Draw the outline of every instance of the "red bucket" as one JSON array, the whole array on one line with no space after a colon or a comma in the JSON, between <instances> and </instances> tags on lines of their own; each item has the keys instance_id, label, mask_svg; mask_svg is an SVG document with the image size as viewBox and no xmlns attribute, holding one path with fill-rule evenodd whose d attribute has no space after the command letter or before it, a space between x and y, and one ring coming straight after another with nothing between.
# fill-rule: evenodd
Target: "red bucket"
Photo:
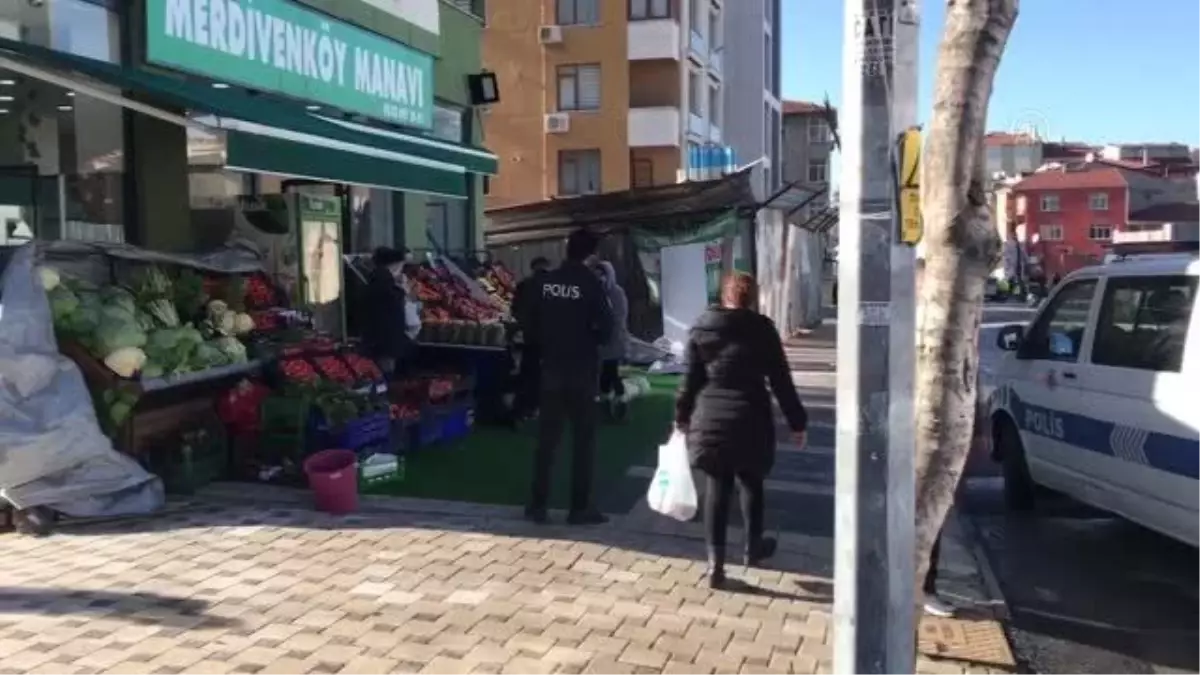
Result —
<instances>
[{"instance_id":1,"label":"red bucket","mask_svg":"<svg viewBox=\"0 0 1200 675\"><path fill-rule=\"evenodd\" d=\"M330 449L316 453L304 461L304 469L314 496L316 508L331 514L343 514L353 512L358 507L358 484L357 455L353 451L341 449Z\"/></svg>"}]
</instances>

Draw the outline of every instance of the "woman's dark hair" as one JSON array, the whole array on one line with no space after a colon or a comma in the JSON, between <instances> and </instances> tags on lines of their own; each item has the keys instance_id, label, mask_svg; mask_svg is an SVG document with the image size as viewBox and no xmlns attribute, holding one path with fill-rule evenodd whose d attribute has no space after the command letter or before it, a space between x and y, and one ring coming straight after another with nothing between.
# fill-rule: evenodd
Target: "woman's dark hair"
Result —
<instances>
[{"instance_id":1,"label":"woman's dark hair","mask_svg":"<svg viewBox=\"0 0 1200 675\"><path fill-rule=\"evenodd\" d=\"M755 280L750 274L743 272L734 272L727 275L723 281L721 291L721 302L724 307L738 309L755 309L757 305L758 288Z\"/></svg>"},{"instance_id":2,"label":"woman's dark hair","mask_svg":"<svg viewBox=\"0 0 1200 675\"><path fill-rule=\"evenodd\" d=\"M372 258L372 262L375 267L386 267L406 260L406 251L388 247L379 247L373 253Z\"/></svg>"},{"instance_id":3,"label":"woman's dark hair","mask_svg":"<svg viewBox=\"0 0 1200 675\"><path fill-rule=\"evenodd\" d=\"M567 259L577 262L581 262L597 252L598 244L598 238L592 233L582 228L571 233L567 239L566 250Z\"/></svg>"}]
</instances>

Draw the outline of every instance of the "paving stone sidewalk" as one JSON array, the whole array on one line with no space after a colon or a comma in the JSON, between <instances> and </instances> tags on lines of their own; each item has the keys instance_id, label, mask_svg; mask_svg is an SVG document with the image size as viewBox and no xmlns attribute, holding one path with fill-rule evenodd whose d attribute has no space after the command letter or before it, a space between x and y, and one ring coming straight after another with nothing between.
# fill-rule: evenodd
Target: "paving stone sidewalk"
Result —
<instances>
[{"instance_id":1,"label":"paving stone sidewalk","mask_svg":"<svg viewBox=\"0 0 1200 675\"><path fill-rule=\"evenodd\" d=\"M514 509L390 499L367 499L361 513L341 519L310 511L302 493L220 487L155 517L66 526L47 539L0 534L0 672L211 673L551 672L576 673L827 672L830 668L830 585L813 556L785 544L776 571L734 572L748 584L741 592L712 592L700 585L702 547L691 537L643 530L634 515L594 529L524 524ZM1011 668L1011 656L991 663L921 660L921 672L1001 672ZM971 625L995 626L990 618L934 625L933 634L947 643L972 638Z\"/></svg>"}]
</instances>

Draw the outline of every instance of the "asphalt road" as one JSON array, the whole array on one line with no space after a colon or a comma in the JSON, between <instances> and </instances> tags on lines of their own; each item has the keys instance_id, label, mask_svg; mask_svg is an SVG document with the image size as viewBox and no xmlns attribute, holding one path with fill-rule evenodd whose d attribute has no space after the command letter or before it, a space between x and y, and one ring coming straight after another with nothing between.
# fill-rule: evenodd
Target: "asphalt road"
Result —
<instances>
[{"instance_id":1,"label":"asphalt road","mask_svg":"<svg viewBox=\"0 0 1200 675\"><path fill-rule=\"evenodd\" d=\"M1041 500L1033 514L1009 515L1003 505L998 468L985 457L974 455L968 465L959 505L974 528L1010 609L1009 633L1015 652L1024 665L1035 672L1132 673L1193 672L1200 670L1197 648L1200 639L1198 573L1200 558L1197 551L1131 524L1059 496ZM1025 321L1033 315L1029 309L988 307L980 337L982 393L994 385L994 367L1003 354L995 346L995 336L1003 323Z\"/></svg>"}]
</instances>

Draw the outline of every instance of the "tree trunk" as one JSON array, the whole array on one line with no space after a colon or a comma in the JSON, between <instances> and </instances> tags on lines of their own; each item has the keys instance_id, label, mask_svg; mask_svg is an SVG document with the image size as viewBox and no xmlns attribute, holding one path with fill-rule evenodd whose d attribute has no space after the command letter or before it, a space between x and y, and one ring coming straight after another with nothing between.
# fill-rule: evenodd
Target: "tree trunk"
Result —
<instances>
[{"instance_id":1,"label":"tree trunk","mask_svg":"<svg viewBox=\"0 0 1200 675\"><path fill-rule=\"evenodd\" d=\"M951 505L972 442L977 401L978 351L977 336L981 319L985 279L999 260L1001 242L991 222L986 193L985 136L988 104L1001 56L1017 16L1019 0L948 0L935 77L933 110L923 154L922 195L926 257L918 304L916 432L916 538L918 591L929 564L929 554Z\"/></svg>"}]
</instances>

